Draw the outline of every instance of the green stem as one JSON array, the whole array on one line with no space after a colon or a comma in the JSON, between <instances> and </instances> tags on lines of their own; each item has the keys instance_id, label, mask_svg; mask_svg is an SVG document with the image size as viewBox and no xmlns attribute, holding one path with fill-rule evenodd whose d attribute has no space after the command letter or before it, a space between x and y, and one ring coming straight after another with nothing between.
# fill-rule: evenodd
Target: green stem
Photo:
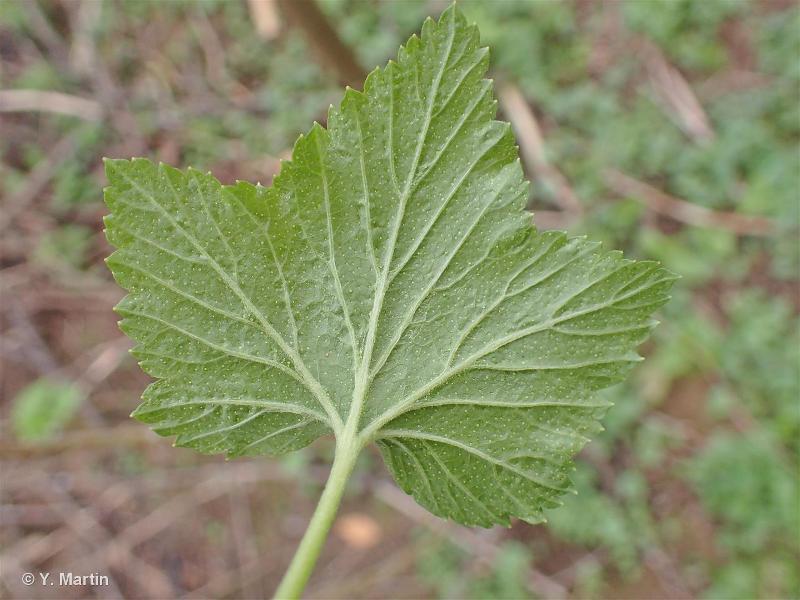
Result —
<instances>
[{"instance_id":1,"label":"green stem","mask_svg":"<svg viewBox=\"0 0 800 600\"><path fill-rule=\"evenodd\" d=\"M300 598L318 558L336 514L346 485L362 446L354 435L344 435L337 447L331 471L323 492L306 531L291 562L289 567L275 593L275 599L286 600L294 600Z\"/></svg>"}]
</instances>

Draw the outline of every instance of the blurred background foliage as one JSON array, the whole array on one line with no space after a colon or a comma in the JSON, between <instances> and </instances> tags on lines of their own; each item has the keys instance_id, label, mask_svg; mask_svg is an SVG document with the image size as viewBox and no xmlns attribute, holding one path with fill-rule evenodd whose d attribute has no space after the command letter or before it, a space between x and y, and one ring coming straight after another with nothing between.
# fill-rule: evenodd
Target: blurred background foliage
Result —
<instances>
[{"instance_id":1,"label":"blurred background foliage","mask_svg":"<svg viewBox=\"0 0 800 600\"><path fill-rule=\"evenodd\" d=\"M532 184L530 204L540 226L589 235L636 258L655 258L683 276L631 381L604 392L613 403L604 432L581 454L575 476L578 492L542 526L471 532L432 520L389 484L377 455L365 455L309 595L313 597L511 598L546 597L790 598L800 596L800 247L800 6L783 0L564 2L465 0L459 4L491 47L501 117L513 123ZM332 449L328 440L280 461L222 461L176 449L126 418L147 381L128 354L110 309L121 295L102 262L109 251L102 234L102 156L146 155L177 165L210 170L225 183L241 178L268 184L297 136L341 97L342 73L321 58L307 27L264 0L173 1L20 0L0 2L0 140L2 323L2 503L2 585L11 597L55 597L52 589L19 588L19 572L70 567L112 575L110 588L58 589L75 597L257 597L273 589L316 499ZM326 0L317 3L353 60L366 69L384 63L429 14L438 14L447 3L429 0Z\"/></svg>"}]
</instances>

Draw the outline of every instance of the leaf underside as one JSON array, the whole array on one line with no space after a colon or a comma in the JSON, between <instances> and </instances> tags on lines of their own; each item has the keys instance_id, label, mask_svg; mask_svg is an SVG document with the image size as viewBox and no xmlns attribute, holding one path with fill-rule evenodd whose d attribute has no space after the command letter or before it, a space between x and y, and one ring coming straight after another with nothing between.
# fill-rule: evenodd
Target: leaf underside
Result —
<instances>
[{"instance_id":1,"label":"leaf underside","mask_svg":"<svg viewBox=\"0 0 800 600\"><path fill-rule=\"evenodd\" d=\"M360 434L376 441L397 483L434 514L469 525L507 524L512 515L533 523L568 489L572 457L596 429L605 408L595 392L620 381L639 358L634 350L652 330L651 313L665 302L674 276L653 262L633 262L582 238L570 239L562 232L537 232L524 208L527 191L510 126L496 121L491 83L484 79L489 54L457 9L449 8L436 23L430 19L387 66L368 75L363 93L348 89L339 108L330 107L326 129L317 124L298 141L270 189L242 182L224 187L208 173L178 170L141 159L107 161L107 238L117 249L106 261L118 282L130 292L118 306L123 331L138 342L133 352L156 382L148 387L134 416L181 446L232 456L284 453L305 446L323 434L339 433L354 410Z\"/></svg>"}]
</instances>

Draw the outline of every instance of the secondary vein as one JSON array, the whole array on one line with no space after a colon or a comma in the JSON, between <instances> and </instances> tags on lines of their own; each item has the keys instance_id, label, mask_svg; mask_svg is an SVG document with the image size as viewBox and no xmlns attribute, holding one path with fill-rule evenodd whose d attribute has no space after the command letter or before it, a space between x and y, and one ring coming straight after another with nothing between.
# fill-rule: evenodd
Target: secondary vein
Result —
<instances>
[{"instance_id":1,"label":"secondary vein","mask_svg":"<svg viewBox=\"0 0 800 600\"><path fill-rule=\"evenodd\" d=\"M333 228L330 201L329 187L324 153L320 145L321 130L318 130L314 138L320 164L320 174L323 186L323 198L326 215L327 236L329 259L327 265L333 277L337 298L344 315L345 323L349 333L352 351L353 367L354 373L357 372L360 354L358 348L355 331L352 322L349 308L345 298L340 279L335 257Z\"/></svg>"},{"instance_id":2,"label":"secondary vein","mask_svg":"<svg viewBox=\"0 0 800 600\"><path fill-rule=\"evenodd\" d=\"M269 337L274 340L295 365L302 378L303 382L317 398L321 406L328 415L334 430L342 427L341 419L320 384L309 371L299 355L287 343L250 299L239 287L195 238L179 225L164 207L160 205L153 195L125 173L121 172L122 176L135 188L165 217L172 227L182 234L198 251L208 259L209 263L223 281L244 305L250 313L256 317ZM177 192L168 176L163 177L177 198Z\"/></svg>"}]
</instances>

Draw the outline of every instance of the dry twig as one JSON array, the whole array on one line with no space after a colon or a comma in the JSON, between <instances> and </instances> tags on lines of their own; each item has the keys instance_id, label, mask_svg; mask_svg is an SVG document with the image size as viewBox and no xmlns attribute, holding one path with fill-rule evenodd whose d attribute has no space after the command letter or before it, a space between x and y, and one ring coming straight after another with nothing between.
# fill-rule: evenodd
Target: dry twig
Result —
<instances>
[{"instance_id":1,"label":"dry twig","mask_svg":"<svg viewBox=\"0 0 800 600\"><path fill-rule=\"evenodd\" d=\"M281 24L280 17L278 13L275 0L248 0L249 11L256 30L261 38L268 41L274 39L279 33Z\"/></svg>"},{"instance_id":2,"label":"dry twig","mask_svg":"<svg viewBox=\"0 0 800 600\"><path fill-rule=\"evenodd\" d=\"M305 35L307 41L320 62L332 70L336 75L341 84L361 89L366 73L357 60L351 49L343 42L324 14L313 0L277 0L286 23L290 26L302 31Z\"/></svg>"},{"instance_id":3,"label":"dry twig","mask_svg":"<svg viewBox=\"0 0 800 600\"><path fill-rule=\"evenodd\" d=\"M563 210L574 215L580 215L583 211L581 203L562 173L548 162L543 137L537 120L530 106L517 86L509 83L498 88L498 97L506 116L510 120L516 134L522 155L526 165L531 173L554 191L556 200Z\"/></svg>"},{"instance_id":4,"label":"dry twig","mask_svg":"<svg viewBox=\"0 0 800 600\"><path fill-rule=\"evenodd\" d=\"M90 76L93 67L97 62L97 51L95 41L95 32L100 19L103 7L103 3L96 0L80 0L76 10L72 10L69 14L71 23L72 38L69 56L69 63L72 69L83 76Z\"/></svg>"},{"instance_id":5,"label":"dry twig","mask_svg":"<svg viewBox=\"0 0 800 600\"><path fill-rule=\"evenodd\" d=\"M45 112L77 117L86 121L95 122L100 121L103 116L103 110L99 103L94 100L60 92L28 89L17 89L13 90L0 90L0 112Z\"/></svg>"},{"instance_id":6,"label":"dry twig","mask_svg":"<svg viewBox=\"0 0 800 600\"><path fill-rule=\"evenodd\" d=\"M228 469L224 470L199 483L191 489L174 496L140 519L125 528L106 544L98 548L81 562L91 563L109 555L111 564L123 567L125 554L141 544L149 540L164 530L180 521L181 517L192 514L196 508L209 502L224 494L233 486L248 486L275 479L274 472L257 463L251 463L249 470L240 469L234 473L230 473Z\"/></svg>"},{"instance_id":7,"label":"dry twig","mask_svg":"<svg viewBox=\"0 0 800 600\"><path fill-rule=\"evenodd\" d=\"M664 108L667 115L695 142L700 144L709 142L714 139L715 135L707 115L688 82L678 70L670 64L659 48L649 42L644 42L645 64L650 81Z\"/></svg>"},{"instance_id":8,"label":"dry twig","mask_svg":"<svg viewBox=\"0 0 800 600\"><path fill-rule=\"evenodd\" d=\"M6 439L0 441L0 460L52 455L63 452L72 451L94 451L105 448L133 446L145 446L150 445L160 439L155 434L145 427L138 425L125 425L100 429L88 429L67 433L54 440L35 444L21 443Z\"/></svg>"},{"instance_id":9,"label":"dry twig","mask_svg":"<svg viewBox=\"0 0 800 600\"><path fill-rule=\"evenodd\" d=\"M741 235L763 236L772 235L777 228L777 224L772 220L765 217L745 215L733 212L715 211L672 196L646 183L637 180L614 169L608 169L605 173L606 184L615 192L641 202L654 212L693 226L721 229Z\"/></svg>"}]
</instances>

